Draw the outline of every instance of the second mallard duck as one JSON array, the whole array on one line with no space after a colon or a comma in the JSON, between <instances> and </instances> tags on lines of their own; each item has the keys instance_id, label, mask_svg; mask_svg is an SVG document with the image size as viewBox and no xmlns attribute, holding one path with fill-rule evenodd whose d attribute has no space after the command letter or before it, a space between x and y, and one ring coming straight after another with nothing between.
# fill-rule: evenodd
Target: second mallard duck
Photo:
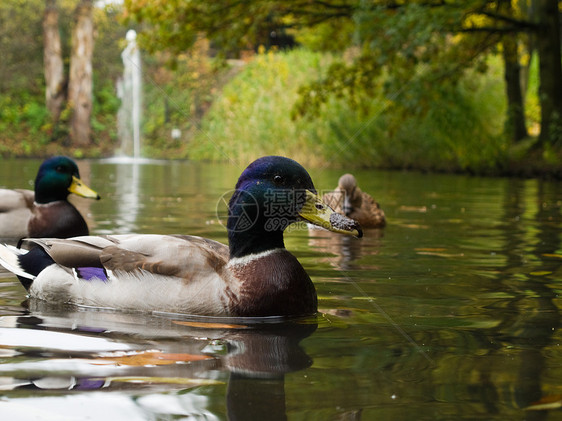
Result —
<instances>
[{"instance_id":1,"label":"second mallard duck","mask_svg":"<svg viewBox=\"0 0 562 421\"><path fill-rule=\"evenodd\" d=\"M99 195L81 181L78 168L75 162L69 158L62 156L57 156L44 161L38 171L35 181L34 191L19 189L14 190L6 189L0 189L0 238L12 239L47 237L65 238L89 234L88 227L84 219L77 209L67 200L68 195L72 193L87 198L100 199Z\"/></svg>"}]
</instances>

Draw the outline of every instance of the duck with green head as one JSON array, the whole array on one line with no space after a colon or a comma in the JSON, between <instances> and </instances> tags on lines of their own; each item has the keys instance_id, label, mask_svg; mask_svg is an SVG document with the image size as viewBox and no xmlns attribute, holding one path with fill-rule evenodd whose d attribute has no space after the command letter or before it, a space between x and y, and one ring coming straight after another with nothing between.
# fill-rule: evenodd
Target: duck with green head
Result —
<instances>
[{"instance_id":1,"label":"duck with green head","mask_svg":"<svg viewBox=\"0 0 562 421\"><path fill-rule=\"evenodd\" d=\"M99 200L100 196L81 181L78 168L75 162L69 158L62 156L57 156L44 161L38 171L35 181L34 191L19 189L14 190L6 189L0 189L0 238L15 238L13 239L48 237L65 238L89 234L85 220L75 207L67 199L71 193L88 198Z\"/></svg>"},{"instance_id":2,"label":"duck with green head","mask_svg":"<svg viewBox=\"0 0 562 421\"><path fill-rule=\"evenodd\" d=\"M227 227L229 245L195 236L139 235L84 236L65 240L49 239L30 240L37 246L29 252L11 247L0 246L0 263L19 277L31 296L46 300L112 308L152 311L162 311L214 316L301 316L314 314L317 310L317 296L311 279L298 261L284 246L283 232L287 226L301 219L332 231L362 237L362 230L356 222L335 213L318 198L310 176L300 164L286 157L268 156L252 162L241 175L229 204Z\"/></svg>"}]
</instances>

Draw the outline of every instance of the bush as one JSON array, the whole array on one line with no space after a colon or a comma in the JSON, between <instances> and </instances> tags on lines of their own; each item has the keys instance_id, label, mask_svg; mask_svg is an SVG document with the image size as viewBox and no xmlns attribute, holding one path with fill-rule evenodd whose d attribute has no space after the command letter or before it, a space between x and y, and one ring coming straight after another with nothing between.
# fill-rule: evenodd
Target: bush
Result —
<instances>
[{"instance_id":1,"label":"bush","mask_svg":"<svg viewBox=\"0 0 562 421\"><path fill-rule=\"evenodd\" d=\"M391 97L385 97L381 90L368 104L361 104L362 111L352 109L344 99L330 98L320 111L319 118L291 118L291 112L298 98L298 88L323 76L333 59L331 55L312 52L300 49L287 52L261 54L248 64L238 76L228 83L213 104L188 150L188 156L193 159L249 161L265 154L285 154L309 165L329 163L333 166L350 167L420 168L431 170L464 170L479 171L501 165L507 147L502 133L505 110L501 62L496 59L490 61L490 70L485 74L470 72L461 82L454 85L427 85L421 76Z\"/></svg>"}]
</instances>

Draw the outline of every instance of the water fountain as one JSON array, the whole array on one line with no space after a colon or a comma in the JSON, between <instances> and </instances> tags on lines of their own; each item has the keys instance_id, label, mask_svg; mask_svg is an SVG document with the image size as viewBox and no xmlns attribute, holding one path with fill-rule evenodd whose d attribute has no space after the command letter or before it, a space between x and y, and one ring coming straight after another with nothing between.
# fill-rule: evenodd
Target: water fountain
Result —
<instances>
[{"instance_id":1,"label":"water fountain","mask_svg":"<svg viewBox=\"0 0 562 421\"><path fill-rule=\"evenodd\" d=\"M121 141L121 145L119 155L132 158L134 160L139 160L140 156L140 152L141 132L140 134L142 90L141 68L140 51L137 45L136 40L137 33L133 30L129 30L126 35L127 45L122 54L122 58L124 67L123 78L118 85L118 94L121 99L121 105L118 115L118 130Z\"/></svg>"}]
</instances>

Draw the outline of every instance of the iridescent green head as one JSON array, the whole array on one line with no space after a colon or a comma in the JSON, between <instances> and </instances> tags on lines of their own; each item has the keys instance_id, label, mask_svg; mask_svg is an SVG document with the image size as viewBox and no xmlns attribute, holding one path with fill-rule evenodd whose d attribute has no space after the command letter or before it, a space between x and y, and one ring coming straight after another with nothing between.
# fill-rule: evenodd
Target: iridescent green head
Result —
<instances>
[{"instance_id":1,"label":"iridescent green head","mask_svg":"<svg viewBox=\"0 0 562 421\"><path fill-rule=\"evenodd\" d=\"M43 204L62 200L66 200L69 194L73 193L83 197L99 200L100 196L94 191L81 182L78 168L75 162L69 158L64 156L57 156L52 158L45 160L40 167L35 180L35 202Z\"/></svg>"}]
</instances>

